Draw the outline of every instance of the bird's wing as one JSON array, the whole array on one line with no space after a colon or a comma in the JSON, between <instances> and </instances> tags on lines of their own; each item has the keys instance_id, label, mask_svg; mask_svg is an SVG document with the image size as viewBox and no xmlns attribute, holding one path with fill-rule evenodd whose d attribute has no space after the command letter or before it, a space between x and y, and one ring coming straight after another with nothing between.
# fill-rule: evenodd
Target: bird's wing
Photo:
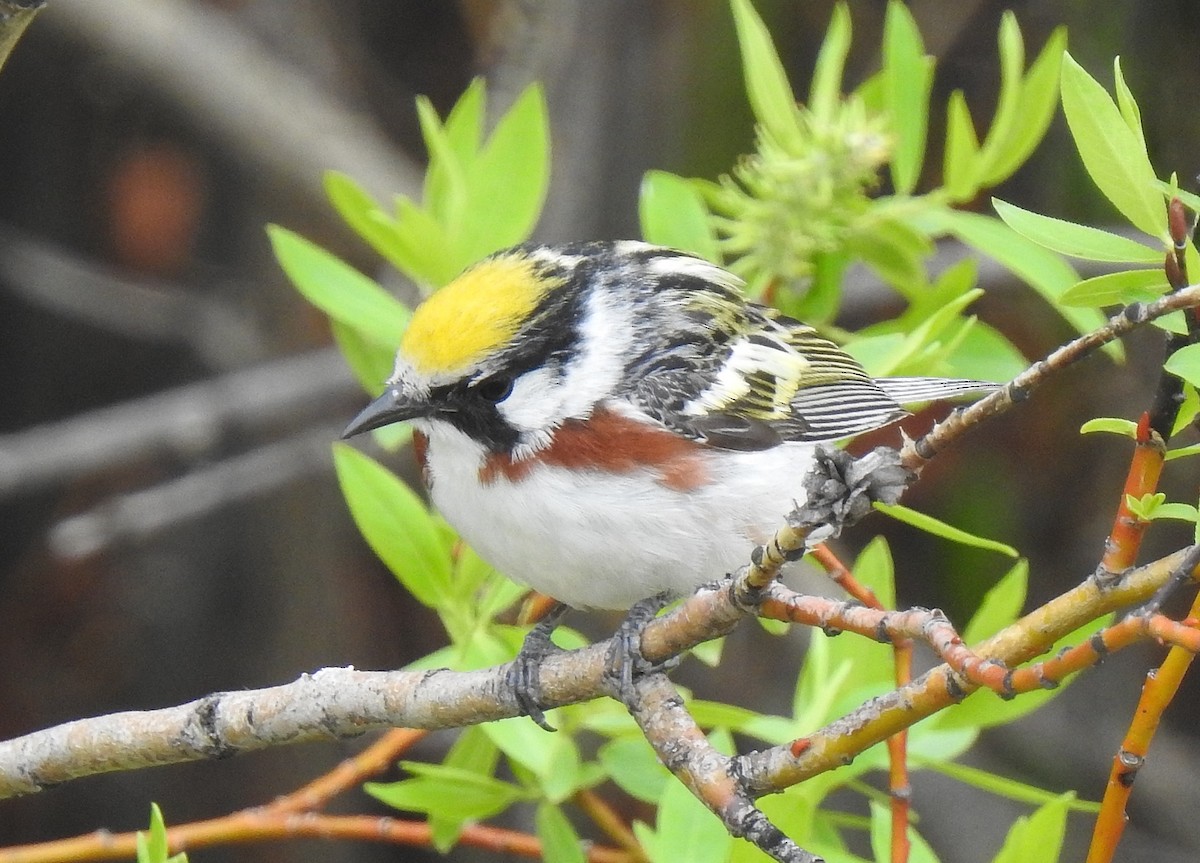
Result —
<instances>
[{"instance_id":1,"label":"bird's wing","mask_svg":"<svg viewBox=\"0 0 1200 863\"><path fill-rule=\"evenodd\" d=\"M998 385L974 380L910 377L873 380L855 359L811 327L769 309L751 305L739 331L717 351L684 359L678 356L644 377L638 387L637 402L652 415L673 430L723 449L752 451L766 449L787 441L825 442L838 440L891 423L907 415L902 405L990 392Z\"/></svg>"},{"instance_id":2,"label":"bird's wing","mask_svg":"<svg viewBox=\"0 0 1200 863\"><path fill-rule=\"evenodd\" d=\"M749 306L734 335L716 350L698 353L685 359L675 354L642 377L634 396L643 409L672 429L720 448L736 450L762 450L787 441L832 441L891 422L905 414L899 404L867 375L862 366L834 343L820 336L812 327L758 306Z\"/></svg>"}]
</instances>

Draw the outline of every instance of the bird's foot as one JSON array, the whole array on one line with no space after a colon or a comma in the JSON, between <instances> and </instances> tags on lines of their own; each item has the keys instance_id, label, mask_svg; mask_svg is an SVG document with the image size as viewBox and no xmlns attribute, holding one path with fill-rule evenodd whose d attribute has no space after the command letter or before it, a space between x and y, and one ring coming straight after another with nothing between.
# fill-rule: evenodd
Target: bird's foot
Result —
<instances>
[{"instance_id":1,"label":"bird's foot","mask_svg":"<svg viewBox=\"0 0 1200 863\"><path fill-rule=\"evenodd\" d=\"M672 669L678 665L679 658L675 657L664 663L652 663L642 655L640 644L642 632L647 624L652 621L667 603L669 598L667 594L663 593L635 603L612 638L607 655L605 676L615 697L628 706L636 702L636 693L633 686L635 678L643 675Z\"/></svg>"},{"instance_id":2,"label":"bird's foot","mask_svg":"<svg viewBox=\"0 0 1200 863\"><path fill-rule=\"evenodd\" d=\"M545 658L562 650L551 641L551 635L570 608L560 603L551 609L528 633L518 654L513 661L506 676L506 684L512 689L522 713L528 716L542 729L552 732L557 730L546 721L541 701L540 666Z\"/></svg>"}]
</instances>

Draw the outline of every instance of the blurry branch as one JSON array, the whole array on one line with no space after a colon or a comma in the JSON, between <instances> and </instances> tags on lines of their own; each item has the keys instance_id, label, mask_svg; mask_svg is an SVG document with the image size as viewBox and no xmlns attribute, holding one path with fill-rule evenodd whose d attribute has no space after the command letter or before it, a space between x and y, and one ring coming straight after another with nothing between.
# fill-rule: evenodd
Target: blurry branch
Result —
<instances>
[{"instance_id":1,"label":"blurry branch","mask_svg":"<svg viewBox=\"0 0 1200 863\"><path fill-rule=\"evenodd\" d=\"M278 423L293 427L305 417L329 416L330 404L351 398L357 387L336 349L330 348L276 361L165 392L0 437L0 498L62 481L89 472L164 453L192 458L213 448L225 434L266 429Z\"/></svg>"},{"instance_id":2,"label":"blurry branch","mask_svg":"<svg viewBox=\"0 0 1200 863\"><path fill-rule=\"evenodd\" d=\"M245 313L222 301L166 283L127 279L70 250L0 224L0 285L36 306L108 331L143 341L186 344L211 368L238 366L262 359L266 339L256 326L245 320Z\"/></svg>"},{"instance_id":3,"label":"blurry branch","mask_svg":"<svg viewBox=\"0 0 1200 863\"><path fill-rule=\"evenodd\" d=\"M0 0L0 70L4 64L18 40L39 9L44 5L44 0Z\"/></svg>"},{"instance_id":4,"label":"blurry branch","mask_svg":"<svg viewBox=\"0 0 1200 863\"><path fill-rule=\"evenodd\" d=\"M325 428L321 427L222 461L213 466L192 471L178 479L160 484L148 489L109 499L92 511L66 518L50 529L49 548L61 557L87 557L117 542L144 539L175 524L202 516L238 500L267 492L310 474L327 472L331 466L331 442L337 438L344 424L340 422Z\"/></svg>"},{"instance_id":5,"label":"blurry branch","mask_svg":"<svg viewBox=\"0 0 1200 863\"><path fill-rule=\"evenodd\" d=\"M46 21L74 40L83 42L140 84L159 90L164 99L226 144L230 151L257 169L272 174L301 192L320 213L328 209L321 183L322 174L330 168L349 172L369 191L384 200L399 192L419 197L422 176L410 160L390 142L365 112L353 111L295 67L278 59L215 6L174 0L55 0L44 15Z\"/></svg>"}]
</instances>

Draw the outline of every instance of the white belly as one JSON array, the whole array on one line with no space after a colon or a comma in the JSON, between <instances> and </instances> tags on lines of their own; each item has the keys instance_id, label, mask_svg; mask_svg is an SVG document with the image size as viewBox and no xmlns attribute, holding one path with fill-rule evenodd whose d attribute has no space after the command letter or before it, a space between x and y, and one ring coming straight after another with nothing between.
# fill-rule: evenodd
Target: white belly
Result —
<instances>
[{"instance_id":1,"label":"white belly","mask_svg":"<svg viewBox=\"0 0 1200 863\"><path fill-rule=\"evenodd\" d=\"M501 475L485 486L479 481L482 447L458 431L438 422L430 427L427 460L435 506L483 558L505 574L569 605L584 608L625 608L656 593L686 594L704 582L721 578L748 561L751 549L781 525L784 515L804 496L801 484L813 447L789 443L764 452L743 453L723 452L707 468L714 483L698 491L680 491L663 486L647 474L576 473L566 477L562 468L538 465L515 482Z\"/></svg>"}]
</instances>

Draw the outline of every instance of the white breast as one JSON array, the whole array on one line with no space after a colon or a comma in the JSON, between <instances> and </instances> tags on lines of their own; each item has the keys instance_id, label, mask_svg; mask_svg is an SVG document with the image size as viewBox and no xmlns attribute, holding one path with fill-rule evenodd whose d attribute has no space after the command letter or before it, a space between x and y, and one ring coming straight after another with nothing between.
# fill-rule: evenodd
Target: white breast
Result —
<instances>
[{"instance_id":1,"label":"white breast","mask_svg":"<svg viewBox=\"0 0 1200 863\"><path fill-rule=\"evenodd\" d=\"M516 482L502 475L484 486L478 476L485 454L480 445L448 424L428 423L427 463L435 506L485 560L510 577L577 608L624 608L659 592L683 595L705 582L718 579L747 562L752 547L769 537L795 502L803 499L802 479L811 459L811 445L790 443L762 452L714 452L706 470L714 482L698 491L680 491L663 486L646 473L612 474L590 472L569 474L556 466L538 465Z\"/></svg>"}]
</instances>

